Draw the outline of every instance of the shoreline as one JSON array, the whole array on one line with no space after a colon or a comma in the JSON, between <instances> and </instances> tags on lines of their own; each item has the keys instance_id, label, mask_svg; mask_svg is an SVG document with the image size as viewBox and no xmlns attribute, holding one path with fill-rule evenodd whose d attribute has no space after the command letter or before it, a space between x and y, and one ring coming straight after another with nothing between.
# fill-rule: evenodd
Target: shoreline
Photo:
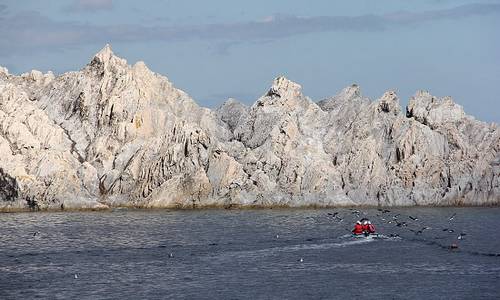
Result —
<instances>
[{"instance_id":1,"label":"shoreline","mask_svg":"<svg viewBox=\"0 0 500 300\"><path fill-rule=\"evenodd\" d=\"M500 203L488 203L490 204L460 205L419 205L397 206L384 206L362 205L355 206L331 205L326 206L314 205L295 206L283 205L273 205L269 206L261 205L243 205L235 206L210 205L198 207L155 207L133 206L114 206L110 207L80 208L72 208L58 209L54 208L36 209L35 210L28 208L0 208L0 214L19 213L45 213L66 212L70 213L81 212L113 212L119 210L142 211L199 211L222 210L235 210L233 211L244 210L320 210L339 209L388 209L435 208L496 208L500 207Z\"/></svg>"}]
</instances>

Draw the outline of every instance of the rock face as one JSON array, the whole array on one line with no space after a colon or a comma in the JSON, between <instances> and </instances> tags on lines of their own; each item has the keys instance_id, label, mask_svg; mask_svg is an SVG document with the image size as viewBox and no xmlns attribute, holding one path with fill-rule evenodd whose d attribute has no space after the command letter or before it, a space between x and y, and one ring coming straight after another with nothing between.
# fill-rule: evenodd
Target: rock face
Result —
<instances>
[{"instance_id":1,"label":"rock face","mask_svg":"<svg viewBox=\"0 0 500 300\"><path fill-rule=\"evenodd\" d=\"M184 92L175 88L166 78L151 71L141 61L132 66L116 56L107 45L81 70L56 76L35 71L17 76L0 67L0 209L104 208L114 206L158 207L251 206L418 205L457 205L498 204L500 200L500 131L498 125L482 123L465 114L462 108L449 98L439 99L423 91L417 92L403 113L397 95L390 90L374 103L362 96L358 85L347 87L334 97L316 103L302 94L300 85L282 77L275 79L269 91L249 108L231 98L216 111L200 107Z\"/></svg>"}]
</instances>

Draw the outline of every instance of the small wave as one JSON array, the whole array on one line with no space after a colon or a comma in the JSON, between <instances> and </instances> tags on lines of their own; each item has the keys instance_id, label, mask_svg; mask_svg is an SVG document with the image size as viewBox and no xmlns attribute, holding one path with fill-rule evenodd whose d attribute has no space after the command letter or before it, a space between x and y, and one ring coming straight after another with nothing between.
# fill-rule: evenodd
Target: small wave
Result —
<instances>
[{"instance_id":1,"label":"small wave","mask_svg":"<svg viewBox=\"0 0 500 300\"><path fill-rule=\"evenodd\" d=\"M389 240L396 241L401 240L401 237L392 235L388 236L381 234L370 235L365 237L365 236L354 237L352 234L347 234L340 236L339 239L354 239L352 238L359 239L365 239L384 240Z\"/></svg>"},{"instance_id":2,"label":"small wave","mask_svg":"<svg viewBox=\"0 0 500 300\"><path fill-rule=\"evenodd\" d=\"M240 258L250 258L254 257L254 258L274 255L278 253L289 252L294 252L304 250L321 250L337 248L345 247L367 243L374 242L376 239L357 239L355 240L350 240L341 242L333 243L309 244L300 244L284 246L277 246L268 248L251 250L234 251L224 252L218 255L212 256L210 258L219 257L226 259L229 255L229 257Z\"/></svg>"}]
</instances>

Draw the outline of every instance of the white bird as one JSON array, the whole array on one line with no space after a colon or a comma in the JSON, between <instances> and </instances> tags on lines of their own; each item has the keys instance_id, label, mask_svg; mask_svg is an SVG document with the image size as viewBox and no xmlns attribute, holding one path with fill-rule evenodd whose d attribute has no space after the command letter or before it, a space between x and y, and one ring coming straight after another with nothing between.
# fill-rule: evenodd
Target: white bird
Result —
<instances>
[{"instance_id":1,"label":"white bird","mask_svg":"<svg viewBox=\"0 0 500 300\"><path fill-rule=\"evenodd\" d=\"M78 279L78 275L76 274L74 274L74 278L77 279Z\"/></svg>"},{"instance_id":2,"label":"white bird","mask_svg":"<svg viewBox=\"0 0 500 300\"><path fill-rule=\"evenodd\" d=\"M301 259L300 257L299 262L303 262L304 261L302 257Z\"/></svg>"}]
</instances>

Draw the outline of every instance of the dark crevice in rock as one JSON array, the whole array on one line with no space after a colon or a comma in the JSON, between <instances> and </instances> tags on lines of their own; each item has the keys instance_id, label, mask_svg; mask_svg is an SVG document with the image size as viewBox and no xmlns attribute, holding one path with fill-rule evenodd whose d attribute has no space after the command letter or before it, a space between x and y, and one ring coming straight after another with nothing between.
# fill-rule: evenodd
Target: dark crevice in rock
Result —
<instances>
[{"instance_id":1,"label":"dark crevice in rock","mask_svg":"<svg viewBox=\"0 0 500 300\"><path fill-rule=\"evenodd\" d=\"M8 174L1 168L0 169L0 200L2 201L6 201L10 202L14 201L18 198L19 194L19 187L16 179Z\"/></svg>"}]
</instances>

